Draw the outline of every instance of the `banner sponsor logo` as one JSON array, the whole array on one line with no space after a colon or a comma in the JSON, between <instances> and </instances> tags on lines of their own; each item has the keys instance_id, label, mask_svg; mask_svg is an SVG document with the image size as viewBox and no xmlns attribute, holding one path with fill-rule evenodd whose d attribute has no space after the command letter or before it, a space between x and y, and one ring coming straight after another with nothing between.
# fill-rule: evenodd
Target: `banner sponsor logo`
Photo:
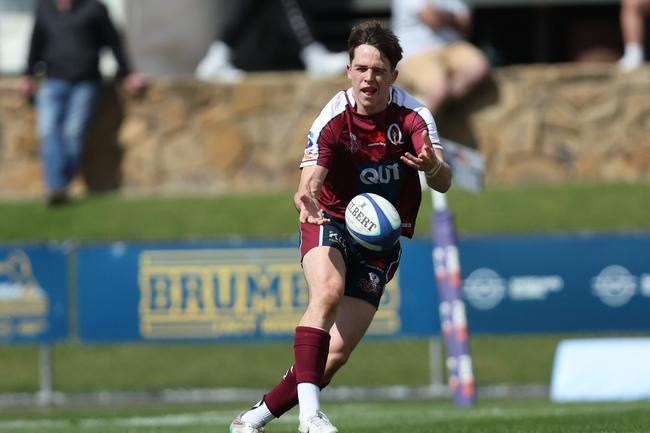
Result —
<instances>
[{"instance_id":1,"label":"banner sponsor logo","mask_svg":"<svg viewBox=\"0 0 650 433\"><path fill-rule=\"evenodd\" d=\"M31 262L25 251L18 250L10 253L4 258L0 257L0 338L31 337L44 333L48 328L48 296L33 274Z\"/></svg>"},{"instance_id":2,"label":"banner sponsor logo","mask_svg":"<svg viewBox=\"0 0 650 433\"><path fill-rule=\"evenodd\" d=\"M488 310L494 308L501 302L505 295L506 291L506 287L503 279L493 270L486 268L479 268L468 275L463 285L463 292L466 300L477 309L484 310Z\"/></svg>"},{"instance_id":3,"label":"banner sponsor logo","mask_svg":"<svg viewBox=\"0 0 650 433\"><path fill-rule=\"evenodd\" d=\"M463 291L465 298L471 305L480 310L489 310L498 306L505 297L515 301L538 301L545 300L550 294L560 292L564 286L564 280L558 275L532 275L514 276L507 279L503 278L494 270L487 268L479 268L470 273L463 284Z\"/></svg>"},{"instance_id":4,"label":"banner sponsor logo","mask_svg":"<svg viewBox=\"0 0 650 433\"><path fill-rule=\"evenodd\" d=\"M592 293L596 296L606 305L612 307L620 307L626 305L637 292L637 277L631 274L625 267L618 265L611 265L606 267L595 277L591 279L592 289Z\"/></svg>"},{"instance_id":5,"label":"banner sponsor logo","mask_svg":"<svg viewBox=\"0 0 650 433\"><path fill-rule=\"evenodd\" d=\"M140 293L139 312L141 337L147 339L240 337L292 335L296 326L306 307L308 300L308 290L295 248L263 248L256 249L172 250L143 251L139 258L139 285ZM400 329L399 305L400 295L396 276L387 289L370 332L378 334L397 334Z\"/></svg>"}]
</instances>

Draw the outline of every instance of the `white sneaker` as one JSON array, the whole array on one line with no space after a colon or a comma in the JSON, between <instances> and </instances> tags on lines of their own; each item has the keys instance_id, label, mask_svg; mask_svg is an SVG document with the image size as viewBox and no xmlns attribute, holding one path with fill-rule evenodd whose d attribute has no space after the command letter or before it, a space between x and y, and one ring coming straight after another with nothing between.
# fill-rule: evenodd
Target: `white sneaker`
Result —
<instances>
[{"instance_id":1,"label":"white sneaker","mask_svg":"<svg viewBox=\"0 0 650 433\"><path fill-rule=\"evenodd\" d=\"M622 57L618 60L618 65L620 69L626 72L632 71L638 68L643 64L644 60L644 49L642 45L637 43L626 43L624 49L624 53Z\"/></svg>"},{"instance_id":2,"label":"white sneaker","mask_svg":"<svg viewBox=\"0 0 650 433\"><path fill-rule=\"evenodd\" d=\"M349 56L347 52L330 52L321 43L313 43L302 49L300 56L309 75L316 77L326 77L338 75L344 72L349 61Z\"/></svg>"},{"instance_id":3,"label":"white sneaker","mask_svg":"<svg viewBox=\"0 0 650 433\"><path fill-rule=\"evenodd\" d=\"M337 433L339 432L337 428L331 424L330 420L319 410L315 415L311 417L304 422L300 422L299 429L299 433Z\"/></svg>"},{"instance_id":4,"label":"white sneaker","mask_svg":"<svg viewBox=\"0 0 650 433\"><path fill-rule=\"evenodd\" d=\"M643 63L643 59L633 58L623 56L618 62L619 67L622 71L627 72L633 71L641 67Z\"/></svg>"},{"instance_id":5,"label":"white sneaker","mask_svg":"<svg viewBox=\"0 0 650 433\"><path fill-rule=\"evenodd\" d=\"M229 429L229 433L264 433L264 427L260 427L250 423L242 421L241 418L246 411L239 414L231 423Z\"/></svg>"},{"instance_id":6,"label":"white sneaker","mask_svg":"<svg viewBox=\"0 0 650 433\"><path fill-rule=\"evenodd\" d=\"M205 57L199 63L196 69L195 74L197 78L208 81L213 81L227 83L236 83L242 80L245 74L243 71L235 67L230 61L231 55L231 50L226 44L220 41L217 41L212 43Z\"/></svg>"}]
</instances>

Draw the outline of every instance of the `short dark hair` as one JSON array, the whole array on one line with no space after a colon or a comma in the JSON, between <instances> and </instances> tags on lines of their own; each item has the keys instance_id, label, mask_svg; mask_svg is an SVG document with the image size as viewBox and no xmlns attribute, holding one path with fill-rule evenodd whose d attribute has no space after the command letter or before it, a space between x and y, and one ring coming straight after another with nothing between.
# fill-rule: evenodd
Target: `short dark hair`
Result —
<instances>
[{"instance_id":1,"label":"short dark hair","mask_svg":"<svg viewBox=\"0 0 650 433\"><path fill-rule=\"evenodd\" d=\"M351 62L354 57L355 49L359 46L365 44L370 45L378 49L381 53L387 57L391 64L392 70L403 57L403 50L396 35L390 30L383 26L382 22L375 20L360 23L352 28L348 41L348 50Z\"/></svg>"}]
</instances>

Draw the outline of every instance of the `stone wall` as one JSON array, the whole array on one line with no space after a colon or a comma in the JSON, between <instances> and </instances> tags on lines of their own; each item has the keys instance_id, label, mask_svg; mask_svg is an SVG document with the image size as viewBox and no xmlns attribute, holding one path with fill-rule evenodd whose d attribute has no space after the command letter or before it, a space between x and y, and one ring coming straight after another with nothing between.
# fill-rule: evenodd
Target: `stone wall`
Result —
<instances>
[{"instance_id":1,"label":"stone wall","mask_svg":"<svg viewBox=\"0 0 650 433\"><path fill-rule=\"evenodd\" d=\"M237 85L206 84L190 79L159 79L144 98L129 98L118 89L107 86L84 159L82 174L73 186L73 192L116 190L131 194L218 193L295 187L299 174L298 166L310 124L335 91L348 86L346 79L314 80L299 72L285 73L251 74L246 81ZM554 182L603 180L610 181L650 181L650 69L646 68L631 74L620 74L611 66L545 66L509 67L495 71L491 80L465 101L450 106L437 119L442 135L481 150L487 158L486 182L491 183ZM16 80L4 79L0 81L0 198L36 197L42 194L41 168L34 128L35 115L32 107L15 92Z\"/></svg>"},{"instance_id":2,"label":"stone wall","mask_svg":"<svg viewBox=\"0 0 650 433\"><path fill-rule=\"evenodd\" d=\"M556 67L510 68L500 70L496 75L498 94L497 102L477 111L470 116L471 130L476 134L478 146L488 161L487 181L503 183L584 181L650 181L650 67L631 74L621 74L613 67L588 65L578 66L565 65Z\"/></svg>"}]
</instances>

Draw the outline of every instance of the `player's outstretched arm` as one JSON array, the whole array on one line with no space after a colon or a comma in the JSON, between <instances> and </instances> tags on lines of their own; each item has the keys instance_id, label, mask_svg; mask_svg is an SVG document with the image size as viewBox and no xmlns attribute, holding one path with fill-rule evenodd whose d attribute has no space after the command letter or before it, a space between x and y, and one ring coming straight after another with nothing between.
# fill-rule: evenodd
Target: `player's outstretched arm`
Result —
<instances>
[{"instance_id":1,"label":"player's outstretched arm","mask_svg":"<svg viewBox=\"0 0 650 433\"><path fill-rule=\"evenodd\" d=\"M299 221L302 223L309 223L321 225L329 222L329 219L325 218L319 204L318 199L323 183L328 172L326 168L316 165L302 168L300 181L298 189L294 196L294 204L299 213Z\"/></svg>"},{"instance_id":2,"label":"player's outstretched arm","mask_svg":"<svg viewBox=\"0 0 650 433\"><path fill-rule=\"evenodd\" d=\"M441 151L433 148L432 143L426 130L422 132L422 139L424 143L420 152L417 156L407 152L401 157L401 161L407 165L417 170L424 172L428 186L437 191L444 193L451 187L452 172L450 166L445 162Z\"/></svg>"}]
</instances>

